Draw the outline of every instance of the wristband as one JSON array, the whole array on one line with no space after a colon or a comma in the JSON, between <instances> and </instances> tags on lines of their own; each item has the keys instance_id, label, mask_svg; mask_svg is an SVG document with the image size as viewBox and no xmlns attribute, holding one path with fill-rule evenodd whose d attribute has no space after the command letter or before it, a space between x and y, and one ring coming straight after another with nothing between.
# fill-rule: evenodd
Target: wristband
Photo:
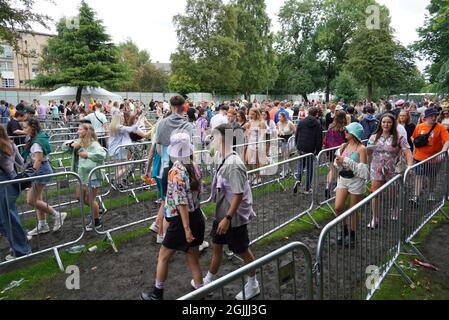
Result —
<instances>
[{"instance_id":1,"label":"wristband","mask_svg":"<svg viewBox=\"0 0 449 320\"><path fill-rule=\"evenodd\" d=\"M226 219L230 222L231 222L233 218L232 216L228 215L227 214Z\"/></svg>"}]
</instances>

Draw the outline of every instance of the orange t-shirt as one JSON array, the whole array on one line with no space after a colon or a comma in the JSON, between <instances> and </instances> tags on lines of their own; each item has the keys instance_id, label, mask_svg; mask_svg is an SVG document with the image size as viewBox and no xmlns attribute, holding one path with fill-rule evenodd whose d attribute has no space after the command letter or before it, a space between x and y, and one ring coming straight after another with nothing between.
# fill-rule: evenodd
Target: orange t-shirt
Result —
<instances>
[{"instance_id":1,"label":"orange t-shirt","mask_svg":"<svg viewBox=\"0 0 449 320\"><path fill-rule=\"evenodd\" d=\"M276 108L274 108L269 112L271 120L271 121L275 121L275 117L277 113L278 113L280 109L275 107Z\"/></svg>"},{"instance_id":2,"label":"orange t-shirt","mask_svg":"<svg viewBox=\"0 0 449 320\"><path fill-rule=\"evenodd\" d=\"M429 144L422 148L415 148L416 151L415 156L415 160L423 161L442 151L445 143L449 141L449 133L445 126L441 124L438 124L435 129L432 133L429 139ZM417 126L412 137L415 139L420 135L424 135L429 133L433 126L424 123Z\"/></svg>"}]
</instances>

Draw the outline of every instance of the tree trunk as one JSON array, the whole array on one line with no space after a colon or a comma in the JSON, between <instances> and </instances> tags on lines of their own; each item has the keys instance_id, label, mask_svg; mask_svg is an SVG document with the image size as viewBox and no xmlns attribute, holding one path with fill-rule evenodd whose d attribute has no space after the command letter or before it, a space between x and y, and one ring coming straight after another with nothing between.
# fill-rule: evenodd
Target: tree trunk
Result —
<instances>
[{"instance_id":1,"label":"tree trunk","mask_svg":"<svg viewBox=\"0 0 449 320\"><path fill-rule=\"evenodd\" d=\"M302 98L303 96L304 102L308 103L309 102L308 98L306 94L301 94Z\"/></svg>"},{"instance_id":2,"label":"tree trunk","mask_svg":"<svg viewBox=\"0 0 449 320\"><path fill-rule=\"evenodd\" d=\"M367 96L368 102L372 102L373 96L373 84L371 80L368 83L368 98Z\"/></svg>"},{"instance_id":3,"label":"tree trunk","mask_svg":"<svg viewBox=\"0 0 449 320\"><path fill-rule=\"evenodd\" d=\"M77 89L76 100L77 104L79 105L81 101L83 86L79 86Z\"/></svg>"}]
</instances>

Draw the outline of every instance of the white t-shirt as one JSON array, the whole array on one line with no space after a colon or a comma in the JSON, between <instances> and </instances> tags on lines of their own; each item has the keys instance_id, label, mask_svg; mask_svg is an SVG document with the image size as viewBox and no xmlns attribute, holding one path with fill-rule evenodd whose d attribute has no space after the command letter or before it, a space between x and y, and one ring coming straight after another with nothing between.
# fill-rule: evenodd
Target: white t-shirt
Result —
<instances>
[{"instance_id":1,"label":"white t-shirt","mask_svg":"<svg viewBox=\"0 0 449 320\"><path fill-rule=\"evenodd\" d=\"M287 111L289 115L289 119L292 120L293 120L294 112L294 110L290 109L286 109L286 111Z\"/></svg>"},{"instance_id":2,"label":"white t-shirt","mask_svg":"<svg viewBox=\"0 0 449 320\"><path fill-rule=\"evenodd\" d=\"M35 153L42 153L43 155L43 150L41 146L39 144L35 143L36 144L33 144L30 150L30 157L33 163L36 159L36 157ZM43 161L48 161L48 157L46 156L44 156L43 159Z\"/></svg>"},{"instance_id":3,"label":"white t-shirt","mask_svg":"<svg viewBox=\"0 0 449 320\"><path fill-rule=\"evenodd\" d=\"M92 113L85 117L84 120L89 120L91 123L97 135L104 135L105 131L103 127L104 124L108 123L106 116L102 113L97 111L94 112L96 113Z\"/></svg>"},{"instance_id":4,"label":"white t-shirt","mask_svg":"<svg viewBox=\"0 0 449 320\"><path fill-rule=\"evenodd\" d=\"M417 112L418 112L422 114L424 114L427 109L428 108L424 106L419 108L418 107Z\"/></svg>"},{"instance_id":5,"label":"white t-shirt","mask_svg":"<svg viewBox=\"0 0 449 320\"><path fill-rule=\"evenodd\" d=\"M212 117L210 127L211 125L211 129L214 129L219 126L223 124L228 124L228 120L226 116L225 116L220 113Z\"/></svg>"},{"instance_id":6,"label":"white t-shirt","mask_svg":"<svg viewBox=\"0 0 449 320\"><path fill-rule=\"evenodd\" d=\"M408 137L407 132L405 128L402 124L398 124L397 127L397 129L399 136L403 137L405 142L406 142L409 148L410 148L409 144L408 143Z\"/></svg>"}]
</instances>

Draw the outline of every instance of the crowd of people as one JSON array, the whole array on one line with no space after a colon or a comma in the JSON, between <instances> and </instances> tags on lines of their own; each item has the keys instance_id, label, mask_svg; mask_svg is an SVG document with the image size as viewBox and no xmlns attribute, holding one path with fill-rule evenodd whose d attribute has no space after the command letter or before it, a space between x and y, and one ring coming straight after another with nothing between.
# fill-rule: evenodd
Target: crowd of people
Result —
<instances>
[{"instance_id":1,"label":"crowd of people","mask_svg":"<svg viewBox=\"0 0 449 320\"><path fill-rule=\"evenodd\" d=\"M322 190L312 190L314 169L312 159L308 154L318 155L322 150L328 150L329 171L324 195L329 198L332 191L336 191L336 214L345 213L347 198L352 208L364 198L369 181L373 193L391 179L413 165L449 148L449 109L441 102L425 101L421 106L404 101L380 101L378 105L364 102L346 105L344 101L326 104L319 101L301 104L293 101L255 101L235 100L220 104L204 101L196 105L177 95L170 102L150 103L150 108L156 112L158 120L147 133L144 104L135 105L130 101L109 103L93 103L79 119L78 139L65 143L64 150L72 153L72 171L78 173L84 186L84 194L77 193L78 197L89 203L89 192L93 193L93 219L86 228L90 230L102 227L100 209L95 199L104 177L96 176L88 182L88 175L95 168L103 164L108 154L116 161L127 161L127 152L117 152L120 146L145 138L152 141L145 178L154 178L162 201L156 221L150 229L157 234L157 241L161 246L154 289L141 295L142 299L161 300L163 296L171 257L177 251L185 252L187 265L192 274L192 289L197 289L212 282L216 279L223 256L223 246L227 245L232 252L241 256L246 265L256 260L249 247L248 225L255 217L250 184L261 184L260 174L251 182L246 171L264 166L274 159L272 149L274 139L280 139L281 160L289 160L291 153L289 142L293 141L299 156L294 193L311 194ZM19 193L13 184L0 187L0 231L11 242L11 252L7 261L31 253L28 241L30 237L50 232L46 217L51 216L54 222L53 232L61 229L68 214L57 211L43 201L42 192L49 180L45 176L53 172L48 157L51 152L48 135L41 129L38 100L34 107L8 114L7 131L0 125L0 182L17 178L17 167L31 172L30 176L42 176L28 189L27 203L37 210L38 226L27 234L22 227L16 204ZM202 174L199 164L194 162L194 150L209 148L217 154L219 159L212 184L212 198L216 203L215 220L211 234L213 255L208 272L204 278L200 266L200 250L206 246L204 216L201 210ZM341 231L337 241L340 246L354 245L358 223L355 216ZM252 299L260 293L256 272L248 274L248 281L243 291L236 296L237 300ZM53 102L44 110L46 114L70 117L80 111L73 102L59 104L65 108L61 109ZM367 228L376 229L379 223L379 203L373 200L373 218ZM126 184L126 175L118 167L115 176L115 183ZM428 172L419 171L417 183L422 185L424 177L433 178ZM412 201L419 202L422 188L417 188ZM24 152L20 155L16 145L25 142ZM10 110L10 106L1 100L0 110ZM280 175L285 177L292 173L284 167ZM302 187L304 171L307 171L306 184ZM25 134L25 141L17 140ZM106 114L112 115L110 122Z\"/></svg>"}]
</instances>

